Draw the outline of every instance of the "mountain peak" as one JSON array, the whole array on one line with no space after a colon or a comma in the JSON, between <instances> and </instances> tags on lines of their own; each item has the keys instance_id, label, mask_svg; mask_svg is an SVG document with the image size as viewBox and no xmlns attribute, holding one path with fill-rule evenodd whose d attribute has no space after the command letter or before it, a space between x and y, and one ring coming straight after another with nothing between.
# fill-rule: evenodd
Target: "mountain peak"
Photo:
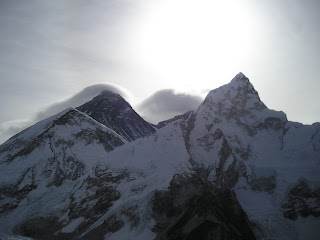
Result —
<instances>
[{"instance_id":1,"label":"mountain peak","mask_svg":"<svg viewBox=\"0 0 320 240\"><path fill-rule=\"evenodd\" d=\"M231 83L238 83L247 84L251 84L248 78L241 72L239 72L231 81Z\"/></svg>"},{"instance_id":2,"label":"mountain peak","mask_svg":"<svg viewBox=\"0 0 320 240\"><path fill-rule=\"evenodd\" d=\"M96 97L101 96L108 97L112 96L121 98L123 97L119 94L109 90L103 90L101 93L96 96Z\"/></svg>"},{"instance_id":3,"label":"mountain peak","mask_svg":"<svg viewBox=\"0 0 320 240\"><path fill-rule=\"evenodd\" d=\"M225 100L236 101L236 102L241 99L241 100L246 101L252 98L255 102L259 102L264 105L261 101L259 97L258 93L254 88L247 77L241 72L240 71L231 81L231 82L220 87L209 92L207 98L211 98L211 101L218 102L224 102Z\"/></svg>"},{"instance_id":4,"label":"mountain peak","mask_svg":"<svg viewBox=\"0 0 320 240\"><path fill-rule=\"evenodd\" d=\"M213 110L216 115L216 117L220 118L222 117L228 119L242 119L241 121L248 123L256 123L262 121L268 117L275 117L286 121L286 117L284 113L280 112L273 111L268 109L265 105L260 99L259 95L249 80L244 74L240 72L231 80L231 82L209 92L205 100L200 108L205 112Z\"/></svg>"},{"instance_id":5,"label":"mountain peak","mask_svg":"<svg viewBox=\"0 0 320 240\"><path fill-rule=\"evenodd\" d=\"M90 116L94 119L106 126L116 131L120 135L124 137L128 141L132 141L142 137L146 137L154 133L155 129L139 115L134 111L130 105L122 96L118 94L108 90L104 90L90 101L77 108L80 111Z\"/></svg>"},{"instance_id":6,"label":"mountain peak","mask_svg":"<svg viewBox=\"0 0 320 240\"><path fill-rule=\"evenodd\" d=\"M239 72L233 79L233 80L236 79L241 79L246 78L247 80L247 77L241 72Z\"/></svg>"},{"instance_id":7,"label":"mountain peak","mask_svg":"<svg viewBox=\"0 0 320 240\"><path fill-rule=\"evenodd\" d=\"M129 105L123 97L119 94L109 90L104 90L101 92L91 100L97 103L98 102L103 103L109 105L110 103L120 105L118 106Z\"/></svg>"}]
</instances>

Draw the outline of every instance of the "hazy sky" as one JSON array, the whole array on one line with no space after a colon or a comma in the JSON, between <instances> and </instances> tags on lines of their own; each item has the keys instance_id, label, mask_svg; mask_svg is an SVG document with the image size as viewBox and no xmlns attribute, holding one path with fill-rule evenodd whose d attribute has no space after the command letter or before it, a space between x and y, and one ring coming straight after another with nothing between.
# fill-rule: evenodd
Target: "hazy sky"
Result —
<instances>
[{"instance_id":1,"label":"hazy sky","mask_svg":"<svg viewBox=\"0 0 320 240\"><path fill-rule=\"evenodd\" d=\"M147 119L155 105L151 101L157 99L164 118L172 113L186 110L184 105L179 103L183 101L191 101L190 107L201 100L208 91L229 82L240 70L246 75L259 93L262 100L269 108L285 111L289 120L310 124L320 120L320 82L318 70L320 65L320 1L316 0L228 0L104 0L55 1L45 0L0 0L0 135L4 136L6 131L11 128L38 120L39 113L73 96L88 86L100 83L109 83L127 90L131 104L144 112ZM172 110L172 102L176 102L177 109ZM168 102L168 112L164 109Z\"/></svg>"}]
</instances>

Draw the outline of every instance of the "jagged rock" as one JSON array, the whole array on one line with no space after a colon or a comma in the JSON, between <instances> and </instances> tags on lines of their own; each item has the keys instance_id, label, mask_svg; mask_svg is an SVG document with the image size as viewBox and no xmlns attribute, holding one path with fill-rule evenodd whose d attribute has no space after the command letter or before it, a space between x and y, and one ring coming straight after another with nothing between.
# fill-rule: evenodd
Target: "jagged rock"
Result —
<instances>
[{"instance_id":1,"label":"jagged rock","mask_svg":"<svg viewBox=\"0 0 320 240\"><path fill-rule=\"evenodd\" d=\"M316 190L311 190L306 181L301 180L297 185L290 190L287 197L287 201L282 206L284 209L283 216L290 219L295 220L299 217L297 216L307 217L311 215L315 217L320 217L320 188L314 189Z\"/></svg>"},{"instance_id":2,"label":"jagged rock","mask_svg":"<svg viewBox=\"0 0 320 240\"><path fill-rule=\"evenodd\" d=\"M276 187L276 177L274 176L267 176L269 177L264 177L256 178L253 180L249 182L249 183L253 190L260 191L264 191L270 193L270 194L273 193L273 192Z\"/></svg>"},{"instance_id":3,"label":"jagged rock","mask_svg":"<svg viewBox=\"0 0 320 240\"><path fill-rule=\"evenodd\" d=\"M153 230L157 233L156 239L166 240L167 239L204 239L255 239L254 235L247 217L239 204L235 195L230 189L225 188L223 189L217 188L209 182L204 182L195 175L191 177L175 176L171 182L167 191L157 191L154 196L152 203L153 215L157 222Z\"/></svg>"}]
</instances>

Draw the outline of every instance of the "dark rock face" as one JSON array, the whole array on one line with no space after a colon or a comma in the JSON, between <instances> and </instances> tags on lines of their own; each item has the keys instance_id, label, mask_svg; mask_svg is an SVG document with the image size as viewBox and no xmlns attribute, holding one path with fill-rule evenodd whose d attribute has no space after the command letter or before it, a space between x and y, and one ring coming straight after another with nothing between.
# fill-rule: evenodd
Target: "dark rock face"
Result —
<instances>
[{"instance_id":1,"label":"dark rock face","mask_svg":"<svg viewBox=\"0 0 320 240\"><path fill-rule=\"evenodd\" d=\"M58 232L62 227L62 223L58 221L60 219L54 216L48 217L38 217L30 219L25 221L21 224L15 227L14 233L23 236L41 240L62 240L60 239L69 240L76 239L87 240L89 239L102 240L104 239L104 235L108 233L113 233L119 230L124 226L124 222L115 215L112 215L106 219L103 223L95 228L91 231L81 236L83 229L81 229L81 224L78 228L82 231L76 231L72 233L64 233ZM87 226L89 224L83 224Z\"/></svg>"},{"instance_id":2,"label":"dark rock face","mask_svg":"<svg viewBox=\"0 0 320 240\"><path fill-rule=\"evenodd\" d=\"M168 191L157 191L154 196L152 203L153 216L156 220L156 224L153 231L157 233L156 239L167 240L179 239L183 240L200 239L204 240L215 239L255 239L249 222L247 216L239 204L233 191L226 188L217 188L211 183L200 178L196 175L188 177L176 175L171 182Z\"/></svg>"},{"instance_id":3,"label":"dark rock face","mask_svg":"<svg viewBox=\"0 0 320 240\"><path fill-rule=\"evenodd\" d=\"M8 199L5 203L0 205L0 214L2 214L17 208L21 200L23 200L28 193L33 190L37 188L37 186L33 184L24 186L23 188L19 190L18 188L18 184L14 186L12 186L4 187L0 188L0 201L4 199Z\"/></svg>"},{"instance_id":4,"label":"dark rock face","mask_svg":"<svg viewBox=\"0 0 320 240\"><path fill-rule=\"evenodd\" d=\"M282 205L283 209L284 209L283 216L292 220L296 220L298 216L306 217L310 216L319 217L320 215L320 188L313 191L306 182L302 180L294 187L289 191L288 198L285 204Z\"/></svg>"},{"instance_id":5,"label":"dark rock face","mask_svg":"<svg viewBox=\"0 0 320 240\"><path fill-rule=\"evenodd\" d=\"M251 186L253 190L258 191L264 191L270 193L271 195L276 187L276 176L269 176L267 177L254 178L252 181L248 181L249 185Z\"/></svg>"},{"instance_id":6,"label":"dark rock face","mask_svg":"<svg viewBox=\"0 0 320 240\"><path fill-rule=\"evenodd\" d=\"M196 114L191 113L190 117L185 121L182 121L181 124L181 128L183 131L183 136L186 147L186 149L190 155L191 142L190 144L190 136L191 132L194 127L195 122Z\"/></svg>"},{"instance_id":7,"label":"dark rock face","mask_svg":"<svg viewBox=\"0 0 320 240\"><path fill-rule=\"evenodd\" d=\"M90 101L77 108L80 111L85 113L104 125L112 129L119 134L125 138L126 140L131 141L141 138L146 137L154 133L155 131L151 124L147 122L139 115L133 110L129 103L128 103L118 94L105 90L97 96Z\"/></svg>"},{"instance_id":8,"label":"dark rock face","mask_svg":"<svg viewBox=\"0 0 320 240\"><path fill-rule=\"evenodd\" d=\"M37 239L50 240L57 239L59 238L54 237L54 233L61 228L62 224L58 222L59 218L54 216L49 216L51 217L36 217L32 219L27 220L20 225L15 227L14 232L16 234Z\"/></svg>"}]
</instances>

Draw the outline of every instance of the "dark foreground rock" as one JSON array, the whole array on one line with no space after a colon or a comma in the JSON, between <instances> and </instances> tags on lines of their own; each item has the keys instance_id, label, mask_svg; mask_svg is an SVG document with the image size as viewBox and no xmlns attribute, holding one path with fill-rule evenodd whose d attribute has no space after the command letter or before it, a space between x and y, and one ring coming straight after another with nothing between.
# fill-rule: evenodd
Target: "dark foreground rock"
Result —
<instances>
[{"instance_id":1,"label":"dark foreground rock","mask_svg":"<svg viewBox=\"0 0 320 240\"><path fill-rule=\"evenodd\" d=\"M239 239L256 239L252 231L246 214L239 204L235 194L232 190L217 188L209 182L203 180L196 176L188 177L176 175L171 182L168 191L157 191L154 196L153 201L153 216L156 220L156 224L153 231L157 233L156 240L186 240L199 239L203 240L216 239L218 240L223 239L234 240Z\"/></svg>"}]
</instances>

